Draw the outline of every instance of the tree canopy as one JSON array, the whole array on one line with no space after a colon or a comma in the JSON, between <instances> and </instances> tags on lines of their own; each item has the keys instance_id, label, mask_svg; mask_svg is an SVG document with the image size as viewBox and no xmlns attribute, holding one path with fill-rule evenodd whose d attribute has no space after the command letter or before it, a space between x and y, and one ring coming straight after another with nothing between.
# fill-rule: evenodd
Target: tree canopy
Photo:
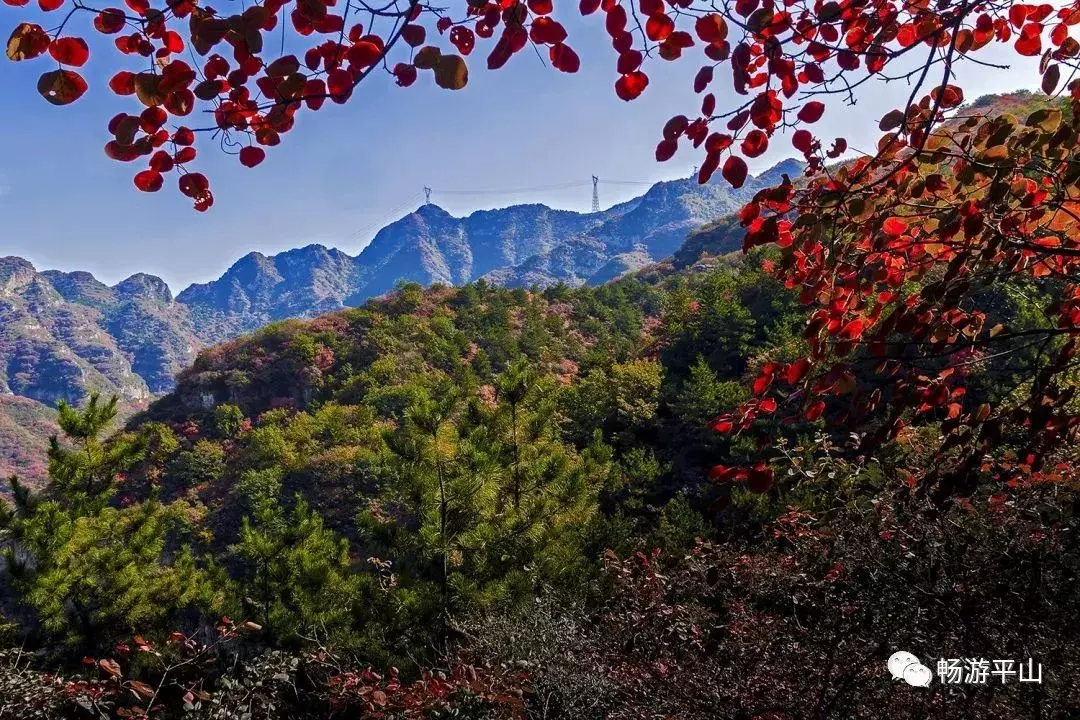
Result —
<instances>
[{"instance_id":1,"label":"tree canopy","mask_svg":"<svg viewBox=\"0 0 1080 720\"><path fill-rule=\"evenodd\" d=\"M817 172L847 151L846 139L818 137L810 127L826 113L826 102L855 102L867 80L907 81L906 102L882 115L881 129L889 134L882 150L923 149L941 115L963 102L963 90L952 82L955 65L967 61L989 64L977 56L988 46L1008 44L1018 55L1042 58L1042 86L1049 94L1058 90L1080 48L1074 28L1080 20L1080 6L1002 2L797 1L581 0L575 8L545 0L471 1L444 7L408 0L369 4L366 0L262 0L235 11L192 0L125 0L126 7L96 7L79 0L41 0L11 32L6 54L14 62L50 58L57 66L41 74L37 91L50 103L67 106L89 90L79 70L89 59L88 32L112 37L118 59L108 87L115 95L134 96L143 108L139 114L120 112L108 121L108 157L140 166L133 179L139 191L158 192L169 175L199 211L214 204L208 178L197 170L197 136L204 134L247 167L257 166L303 114L318 111L326 102L348 103L358 85L373 73L390 73L401 87L414 86L420 73L430 73L437 87L456 91L467 84L472 55L486 55L485 67L495 71L530 45L545 52L556 71L576 73L581 63L558 16L565 13L601 14L614 51L614 93L629 102L647 91L649 63L691 57L702 64L691 82L702 104L667 121L655 151L659 162L673 157L681 141L704 151L698 178L705 183L718 168L731 185L741 187L747 175L746 159L764 154L778 133L791 130L790 142ZM741 99L732 106L717 107L716 91L730 86ZM9 6L26 7L30 0L3 0Z\"/></svg>"}]
</instances>

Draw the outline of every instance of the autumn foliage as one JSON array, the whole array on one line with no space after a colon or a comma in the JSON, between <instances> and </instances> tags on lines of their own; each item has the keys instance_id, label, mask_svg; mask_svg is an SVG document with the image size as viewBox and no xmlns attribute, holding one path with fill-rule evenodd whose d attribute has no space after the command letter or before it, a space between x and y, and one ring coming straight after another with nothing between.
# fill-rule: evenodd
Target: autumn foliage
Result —
<instances>
[{"instance_id":1,"label":"autumn foliage","mask_svg":"<svg viewBox=\"0 0 1080 720\"><path fill-rule=\"evenodd\" d=\"M917 78L907 105L887 114L882 129L896 129L905 117L919 146L942 111L958 106L963 93L948 84L950 67L990 45L1009 43L1021 56L1044 56L1044 88L1053 92L1061 73L1056 61L1067 62L1080 51L1073 29L1080 17L1076 4L1060 7L1014 3L786 2L743 0L719 6L689 0L581 0L577 8L556 7L551 0L471 2L445 9L407 0L376 6L350 0L263 0L237 12L190 0L170 0L154 7L148 0L126 0L125 7L95 8L73 0L38 0L37 16L17 25L8 40L7 57L16 61L51 58L58 66L41 74L37 89L47 101L61 106L77 101L89 88L79 69L89 58L88 44L77 32L111 36L119 58L108 88L117 95L134 97L141 111L122 111L109 121L108 157L137 164L135 187L148 193L162 189L167 174L200 211L214 204L209 182L196 168L195 133L210 135L248 167L256 166L302 114L349 101L357 85L373 72L388 73L404 88L428 72L438 87L457 91L467 85L470 56L484 54L488 70L498 69L530 45L545 52L554 69L575 73L581 62L556 11L601 14L615 55L613 89L620 99L632 101L648 89L647 61L678 61L685 53L701 63L692 86L703 98L699 109L670 118L655 151L658 161L672 157L681 141L705 150L698 177L705 183L718 168L732 186L741 186L747 175L746 159L762 155L778 133L791 128L790 142L815 168L846 153L844 138L818 138L808 128L827 111L823 99L843 92L850 101L866 78ZM913 53L926 54L910 72L889 75L890 64ZM717 108L715 92L729 85L745 100L736 106ZM933 92L925 70L935 66L947 70ZM53 30L45 30L50 12L63 19ZM933 99L929 106L916 104L920 90ZM3 0L8 6L25 7L30 0Z\"/></svg>"},{"instance_id":2,"label":"autumn foliage","mask_svg":"<svg viewBox=\"0 0 1080 720\"><path fill-rule=\"evenodd\" d=\"M141 617L169 623L198 603L216 609L227 600L262 613L267 634L296 641L303 628L335 623L354 646L394 645L419 628L447 641L456 612L536 601L539 584L564 584L594 544L724 536L724 547L695 541L688 557L665 567L660 552L606 553L604 593L566 651L550 652L566 618L538 630L527 655L545 658L530 683L573 706L593 682L633 712L663 696L674 717L713 717L735 706L754 705L756 718L875 717L890 703L922 718L940 695L898 696L863 671L895 641L917 639L932 651L1005 650L1068 660L1061 645L1074 647L1077 399L1080 328L1079 80L1074 80L1080 4L738 0L718 6L687 0L581 0L574 12L601 16L612 45L614 94L630 102L649 90L648 63L696 56L692 83L701 107L666 121L654 154L662 162L687 144L704 151L697 179L744 184L752 160L783 138L806 160L806 174L759 192L737 215L747 263L742 280L717 272L690 293L679 278L659 290L599 288L575 310L566 286L546 290L547 318L524 290L516 313L486 283L425 294L409 286L313 336L280 326L267 332L301 368L251 352L227 367L210 351L187 373L239 404L215 419L215 439L193 418L102 444L82 430L70 433L91 449L120 445L116 453L49 451L60 508L76 519L60 553L51 523L58 510L22 491L8 520L13 538L35 552L36 564L7 562L45 590L27 594L49 629L122 625L111 595L126 592ZM551 0L477 0L449 10L398 0L379 8L350 0L265 0L231 15L189 0L99 9L77 0L38 0L37 12L63 18L54 30L35 17L17 24L6 47L10 60L50 63L37 86L46 101L63 106L82 98L90 47L79 31L109 35L123 60L107 84L133 108L108 120L107 157L136 164L132 181L144 193L173 184L202 211L214 205L209 180L195 169L204 136L253 169L304 114L349 101L361 81L379 71L406 88L428 75L440 89L465 88L474 54L497 70L532 44L562 73L581 65ZM235 598L219 598L214 562L171 558L165 536L93 554L99 536L127 538L178 519L185 499L158 505L158 480L174 475L204 493L228 474L247 518L235 552L250 567ZM520 680L482 634L469 638L499 670L453 669L448 679L414 667L416 681L351 669L322 678L342 710L444 710L441 698L463 688L516 717L522 712ZM1041 96L1014 111L988 112L966 100L952 70L993 44L1040 60ZM324 476L329 491L356 480L356 536L395 560L356 574L346 547L300 499L285 513L283 479L317 489ZM854 101L866 80L903 81L904 95L881 118L874 152L851 158L845 138L821 138L813 129L833 105ZM1019 716L1078 706L1071 686L1048 684L1047 693L961 704L970 717ZM112 656L89 663L103 686L154 701ZM684 469L697 461L704 515L679 505L657 478L697 491ZM298 387L358 406L347 412L330 403L291 416ZM111 500L139 462L147 498ZM600 333L623 326L634 337L584 341L569 319ZM574 370L533 377L531 368L557 356ZM666 502L647 538L627 527ZM431 362L399 343L414 336L430 339ZM543 670L573 657L574 671L546 681ZM80 604L50 590L61 580L80 590ZM505 646L523 641L518 621L509 615ZM147 567L146 582L127 587L127 567ZM868 663L848 673L837 660L854 652ZM160 607L175 586L190 588L176 607ZM740 100L719 108L715 93L731 86ZM343 611L358 596L366 613L363 624ZM62 419L77 429L86 423L69 407ZM352 438L348 456L335 453L338 436ZM88 557L105 569L85 579Z\"/></svg>"},{"instance_id":3,"label":"autumn foliage","mask_svg":"<svg viewBox=\"0 0 1080 720\"><path fill-rule=\"evenodd\" d=\"M1076 281L1078 259L1076 183L1077 101L1041 103L1021 117L1006 113L990 117L964 110L928 134L923 128L938 104L955 106L963 95L950 86L883 124L896 125L896 135L883 137L878 154L824 172L797 191L790 183L760 194L741 211L746 248L777 244L783 253L775 272L812 310L804 335L808 353L790 362L764 362L752 387L754 399L712 422L718 432L769 437L779 426L820 419L826 412L843 426L862 429L854 445L865 455L914 424L941 422L942 441L931 467L913 471L910 482L940 499L969 494L983 479L1010 485L1052 481L1064 468L1055 465L1055 454L1074 440L1079 420L1072 383L1080 318L1080 289ZM1030 293L1038 315L1028 320L1000 315L1003 298L1011 292ZM970 400L969 383L985 385L989 376L997 384L995 402ZM714 468L717 479L753 482L755 469Z\"/></svg>"}]
</instances>

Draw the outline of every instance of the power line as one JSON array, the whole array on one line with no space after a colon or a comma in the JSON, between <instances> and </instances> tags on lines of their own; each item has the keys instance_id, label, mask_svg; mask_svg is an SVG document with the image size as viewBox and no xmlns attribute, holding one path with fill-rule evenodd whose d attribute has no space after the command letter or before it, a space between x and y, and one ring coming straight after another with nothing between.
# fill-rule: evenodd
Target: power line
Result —
<instances>
[{"instance_id":1,"label":"power line","mask_svg":"<svg viewBox=\"0 0 1080 720\"><path fill-rule=\"evenodd\" d=\"M398 219L406 210L410 211L419 205L419 195L414 195L399 206L383 214L377 219L370 222L355 233L349 242L357 242L367 239L367 235L373 231L380 230L389 223Z\"/></svg>"},{"instance_id":2,"label":"power line","mask_svg":"<svg viewBox=\"0 0 1080 720\"><path fill-rule=\"evenodd\" d=\"M518 194L571 188L587 186L590 182L586 181L584 182L568 182L564 183L520 188L502 189L477 189L453 190L433 189L432 192L439 195L501 195Z\"/></svg>"},{"instance_id":3,"label":"power line","mask_svg":"<svg viewBox=\"0 0 1080 720\"><path fill-rule=\"evenodd\" d=\"M422 196L425 204L430 204L432 194L448 196L502 196L578 188L593 185L593 212L599 211L598 185L651 186L654 181L604 180L592 175L589 181L572 181L536 186L514 188L466 189L446 190L424 186ZM406 211L413 210L420 205L420 194L411 197L399 206L383 214L363 227L354 234L349 242L357 242L367 239L368 234L378 230L401 217Z\"/></svg>"}]
</instances>

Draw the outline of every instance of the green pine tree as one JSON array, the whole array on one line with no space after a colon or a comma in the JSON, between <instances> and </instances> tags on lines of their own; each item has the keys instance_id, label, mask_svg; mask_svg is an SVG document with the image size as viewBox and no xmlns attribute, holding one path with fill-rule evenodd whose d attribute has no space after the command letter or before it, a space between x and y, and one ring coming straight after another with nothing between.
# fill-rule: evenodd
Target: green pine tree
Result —
<instances>
[{"instance_id":1,"label":"green pine tree","mask_svg":"<svg viewBox=\"0 0 1080 720\"><path fill-rule=\"evenodd\" d=\"M294 644L305 638L320 636L342 646L350 643L354 616L363 606L360 578L351 569L347 541L326 528L321 517L298 495L291 513L286 513L276 498L280 487L271 483L260 492L251 488L253 515L244 517L240 541L232 549L247 567L243 584L253 617L259 617L266 631L281 642ZM266 476L266 471L252 475Z\"/></svg>"}]
</instances>

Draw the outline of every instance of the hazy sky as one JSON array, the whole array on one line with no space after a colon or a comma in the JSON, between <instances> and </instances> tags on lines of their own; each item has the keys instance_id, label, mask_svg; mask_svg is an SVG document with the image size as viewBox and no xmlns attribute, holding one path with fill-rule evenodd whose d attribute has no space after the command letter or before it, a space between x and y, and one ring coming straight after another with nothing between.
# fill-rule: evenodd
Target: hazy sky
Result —
<instances>
[{"instance_id":1,"label":"hazy sky","mask_svg":"<svg viewBox=\"0 0 1080 720\"><path fill-rule=\"evenodd\" d=\"M6 111L0 114L0 253L24 256L40 269L87 270L111 284L139 271L162 275L174 290L217 277L238 258L253 249L268 253L318 242L356 254L381 226L421 205L425 184L435 189L432 200L456 215L521 202L541 202L560 208L588 210L591 187L513 194L448 194L441 191L512 189L588 181L592 173L610 181L654 181L688 175L702 157L686 148L665 164L657 164L653 155L664 121L673 114L695 112L700 101L690 86L701 57L695 48L675 64L656 60L647 65L652 81L642 98L627 104L614 96L614 58L601 18L563 18L583 65L575 76L556 72L529 50L520 53L498 72L485 70L486 45L478 45L468 86L458 93L439 90L425 73L412 88L401 89L379 74L366 80L346 106L328 105L317 114L305 115L259 168L248 169L206 144L200 146L200 169L210 176L217 204L207 213L197 214L168 178L166 188L154 195L137 192L130 181L137 166L110 161L103 155L107 119L119 111L139 112L137 100L112 96L104 86L116 67L115 51L93 46L90 63L83 69L92 90L66 109L50 106L35 91L36 78L51 64L48 59L15 64L0 58L0 92ZM854 108L833 100L817 128L824 137L845 136L853 148L870 148L877 139L876 120L907 97L906 85L873 83ZM1001 53L1015 66L1009 71L964 67L958 73L968 96L1038 85L1032 60ZM607 206L641 193L646 186L601 185L601 205ZM758 171L792 154L787 140L779 140L750 170ZM23 10L0 5L0 28L8 29L23 19ZM717 91L719 109L736 96L725 88Z\"/></svg>"}]
</instances>

